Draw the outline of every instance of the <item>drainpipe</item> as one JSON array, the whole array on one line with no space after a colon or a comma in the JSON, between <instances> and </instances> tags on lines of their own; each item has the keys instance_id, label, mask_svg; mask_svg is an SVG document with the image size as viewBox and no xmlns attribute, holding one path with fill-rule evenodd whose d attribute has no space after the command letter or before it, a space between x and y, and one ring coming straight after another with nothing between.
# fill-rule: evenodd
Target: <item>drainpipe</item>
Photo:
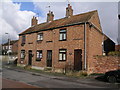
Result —
<instances>
[{"instance_id":1,"label":"drainpipe","mask_svg":"<svg viewBox=\"0 0 120 90\"><path fill-rule=\"evenodd\" d=\"M84 28L84 69L85 71L87 67L86 62L86 23L85 21Z\"/></svg>"},{"instance_id":2,"label":"drainpipe","mask_svg":"<svg viewBox=\"0 0 120 90\"><path fill-rule=\"evenodd\" d=\"M104 55L104 35L103 33L102 40L102 47L103 51L102 49L102 55Z\"/></svg>"}]
</instances>

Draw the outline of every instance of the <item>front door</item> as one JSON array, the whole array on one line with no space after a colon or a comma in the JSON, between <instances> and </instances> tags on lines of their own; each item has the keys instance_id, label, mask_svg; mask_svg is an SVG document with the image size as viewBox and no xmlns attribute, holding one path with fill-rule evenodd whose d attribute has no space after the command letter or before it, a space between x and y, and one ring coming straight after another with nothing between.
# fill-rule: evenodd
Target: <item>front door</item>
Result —
<instances>
[{"instance_id":1,"label":"front door","mask_svg":"<svg viewBox=\"0 0 120 90\"><path fill-rule=\"evenodd\" d=\"M47 50L47 67L52 67L52 50Z\"/></svg>"},{"instance_id":2,"label":"front door","mask_svg":"<svg viewBox=\"0 0 120 90\"><path fill-rule=\"evenodd\" d=\"M32 65L32 50L29 50L28 53L28 65Z\"/></svg>"},{"instance_id":3,"label":"front door","mask_svg":"<svg viewBox=\"0 0 120 90\"><path fill-rule=\"evenodd\" d=\"M74 70L78 71L81 70L82 70L82 50L81 49L78 49L74 50Z\"/></svg>"}]
</instances>

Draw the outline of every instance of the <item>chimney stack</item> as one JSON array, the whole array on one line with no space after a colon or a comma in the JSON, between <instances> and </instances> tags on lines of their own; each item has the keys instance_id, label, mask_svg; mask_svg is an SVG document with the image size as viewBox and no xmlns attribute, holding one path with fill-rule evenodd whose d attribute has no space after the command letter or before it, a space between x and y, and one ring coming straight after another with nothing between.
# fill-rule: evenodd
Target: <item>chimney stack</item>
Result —
<instances>
[{"instance_id":1,"label":"chimney stack","mask_svg":"<svg viewBox=\"0 0 120 90\"><path fill-rule=\"evenodd\" d=\"M34 15L31 21L31 26L33 26L37 25L38 21L36 17Z\"/></svg>"},{"instance_id":2,"label":"chimney stack","mask_svg":"<svg viewBox=\"0 0 120 90\"><path fill-rule=\"evenodd\" d=\"M73 16L73 10L71 5L69 3L68 6L66 9L66 16L67 18L71 16Z\"/></svg>"},{"instance_id":3,"label":"chimney stack","mask_svg":"<svg viewBox=\"0 0 120 90\"><path fill-rule=\"evenodd\" d=\"M47 22L50 22L54 20L54 15L52 11L48 11L50 12L47 14Z\"/></svg>"}]
</instances>

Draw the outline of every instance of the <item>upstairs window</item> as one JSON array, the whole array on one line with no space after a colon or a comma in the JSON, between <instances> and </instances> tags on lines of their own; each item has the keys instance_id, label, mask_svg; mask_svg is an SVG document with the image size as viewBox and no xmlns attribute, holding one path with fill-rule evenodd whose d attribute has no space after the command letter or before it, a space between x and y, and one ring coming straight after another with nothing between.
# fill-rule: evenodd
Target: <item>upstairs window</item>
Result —
<instances>
[{"instance_id":1,"label":"upstairs window","mask_svg":"<svg viewBox=\"0 0 120 90\"><path fill-rule=\"evenodd\" d=\"M66 61L66 54L67 50L65 49L60 49L59 52L59 61Z\"/></svg>"},{"instance_id":2,"label":"upstairs window","mask_svg":"<svg viewBox=\"0 0 120 90\"><path fill-rule=\"evenodd\" d=\"M12 48L12 46L9 46L9 50L13 49Z\"/></svg>"},{"instance_id":3,"label":"upstairs window","mask_svg":"<svg viewBox=\"0 0 120 90\"><path fill-rule=\"evenodd\" d=\"M3 45L3 51L5 49Z\"/></svg>"},{"instance_id":4,"label":"upstairs window","mask_svg":"<svg viewBox=\"0 0 120 90\"><path fill-rule=\"evenodd\" d=\"M8 46L6 46L6 49L8 49Z\"/></svg>"},{"instance_id":5,"label":"upstairs window","mask_svg":"<svg viewBox=\"0 0 120 90\"><path fill-rule=\"evenodd\" d=\"M23 37L22 35L22 44L25 44L26 38L25 34Z\"/></svg>"},{"instance_id":6,"label":"upstairs window","mask_svg":"<svg viewBox=\"0 0 120 90\"><path fill-rule=\"evenodd\" d=\"M23 59L25 58L25 50L21 50L21 57L20 55L21 59Z\"/></svg>"},{"instance_id":7,"label":"upstairs window","mask_svg":"<svg viewBox=\"0 0 120 90\"><path fill-rule=\"evenodd\" d=\"M66 41L67 36L66 31L67 33L66 29L62 29L61 31L60 29L60 35L59 40L62 41Z\"/></svg>"},{"instance_id":8,"label":"upstairs window","mask_svg":"<svg viewBox=\"0 0 120 90\"><path fill-rule=\"evenodd\" d=\"M41 61L43 55L42 54L42 50L37 50L37 57L36 61Z\"/></svg>"},{"instance_id":9,"label":"upstairs window","mask_svg":"<svg viewBox=\"0 0 120 90\"><path fill-rule=\"evenodd\" d=\"M42 41L43 39L43 33L39 33L37 36L37 41Z\"/></svg>"}]
</instances>

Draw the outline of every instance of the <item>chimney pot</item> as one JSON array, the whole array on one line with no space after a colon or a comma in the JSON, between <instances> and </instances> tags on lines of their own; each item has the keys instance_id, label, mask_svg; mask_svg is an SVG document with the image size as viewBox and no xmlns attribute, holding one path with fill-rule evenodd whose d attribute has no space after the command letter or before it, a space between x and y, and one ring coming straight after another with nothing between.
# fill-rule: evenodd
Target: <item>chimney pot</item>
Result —
<instances>
[{"instance_id":1,"label":"chimney pot","mask_svg":"<svg viewBox=\"0 0 120 90\"><path fill-rule=\"evenodd\" d=\"M74 16L73 15L73 10L71 5L69 3L68 6L66 9L66 17Z\"/></svg>"},{"instance_id":2,"label":"chimney pot","mask_svg":"<svg viewBox=\"0 0 120 90\"><path fill-rule=\"evenodd\" d=\"M48 15L47 13L47 22L49 22L53 21L54 17L54 15L52 11L49 11Z\"/></svg>"},{"instance_id":3,"label":"chimney pot","mask_svg":"<svg viewBox=\"0 0 120 90\"><path fill-rule=\"evenodd\" d=\"M36 17L34 15L31 21L31 26L33 26L37 25L38 21Z\"/></svg>"}]
</instances>

